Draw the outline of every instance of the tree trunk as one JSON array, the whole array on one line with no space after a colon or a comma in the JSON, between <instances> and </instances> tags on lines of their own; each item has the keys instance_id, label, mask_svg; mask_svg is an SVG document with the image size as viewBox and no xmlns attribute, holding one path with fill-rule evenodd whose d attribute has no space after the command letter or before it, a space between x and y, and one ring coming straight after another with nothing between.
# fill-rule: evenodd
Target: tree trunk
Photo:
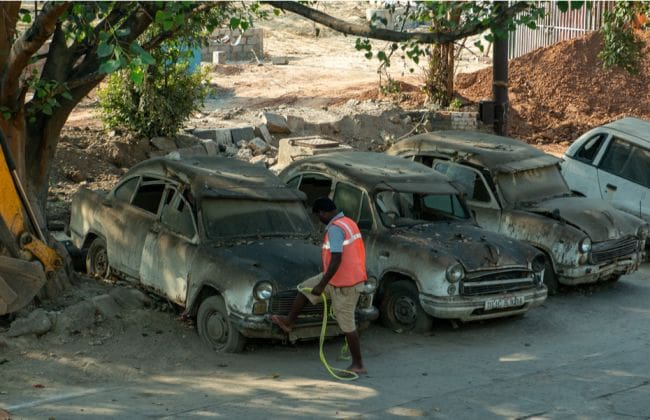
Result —
<instances>
[{"instance_id":1,"label":"tree trunk","mask_svg":"<svg viewBox=\"0 0 650 420\"><path fill-rule=\"evenodd\" d=\"M426 73L425 88L429 101L434 103L443 107L448 107L453 96L453 44L439 44L433 46ZM448 56L452 56L451 64Z\"/></svg>"}]
</instances>

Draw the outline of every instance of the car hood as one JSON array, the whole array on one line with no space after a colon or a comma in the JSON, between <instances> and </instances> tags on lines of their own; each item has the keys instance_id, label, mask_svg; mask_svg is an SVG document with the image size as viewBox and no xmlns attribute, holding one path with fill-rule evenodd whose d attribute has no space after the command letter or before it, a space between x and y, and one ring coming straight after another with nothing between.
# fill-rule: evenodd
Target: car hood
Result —
<instances>
[{"instance_id":1,"label":"car hood","mask_svg":"<svg viewBox=\"0 0 650 420\"><path fill-rule=\"evenodd\" d=\"M528 267L528 262L534 258L537 252L534 248L516 240L510 239L503 235L487 231L470 223L458 222L436 222L392 229L390 239L397 248L411 247L421 249L427 252L432 256L448 256L458 260L467 272L478 270L494 269L501 266L509 266Z\"/></svg>"},{"instance_id":2,"label":"car hood","mask_svg":"<svg viewBox=\"0 0 650 420\"><path fill-rule=\"evenodd\" d=\"M604 200L579 197L560 197L534 204L526 208L526 210L562 221L572 225L588 235L593 242L600 242L628 235L635 235L640 223L633 222L631 217L612 206Z\"/></svg>"},{"instance_id":3,"label":"car hood","mask_svg":"<svg viewBox=\"0 0 650 420\"><path fill-rule=\"evenodd\" d=\"M227 255L222 255L232 263L234 258L243 266L254 272L258 271L259 280L268 279L274 282L279 291L293 288L304 280L319 273L321 269L320 247L308 240L300 239L274 239L261 239L242 241L227 248ZM215 247L215 251L224 249Z\"/></svg>"}]
</instances>

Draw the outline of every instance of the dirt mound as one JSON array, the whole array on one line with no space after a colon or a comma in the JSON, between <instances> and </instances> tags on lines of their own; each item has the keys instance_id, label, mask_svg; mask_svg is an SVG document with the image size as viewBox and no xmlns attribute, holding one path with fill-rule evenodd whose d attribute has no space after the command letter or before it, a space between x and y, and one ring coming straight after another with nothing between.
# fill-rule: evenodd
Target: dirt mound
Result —
<instances>
[{"instance_id":1,"label":"dirt mound","mask_svg":"<svg viewBox=\"0 0 650 420\"><path fill-rule=\"evenodd\" d=\"M591 33L581 38L565 41L546 48L541 48L511 61L509 65L510 106L509 135L536 143L556 143L572 140L589 128L626 116L635 116L650 120L650 32L643 32L638 34L645 44L641 56L638 75L632 75L620 69L604 70L597 56L602 47L602 36L598 33ZM492 67L477 72L457 75L455 88L460 95L474 102L492 97Z\"/></svg>"}]
</instances>

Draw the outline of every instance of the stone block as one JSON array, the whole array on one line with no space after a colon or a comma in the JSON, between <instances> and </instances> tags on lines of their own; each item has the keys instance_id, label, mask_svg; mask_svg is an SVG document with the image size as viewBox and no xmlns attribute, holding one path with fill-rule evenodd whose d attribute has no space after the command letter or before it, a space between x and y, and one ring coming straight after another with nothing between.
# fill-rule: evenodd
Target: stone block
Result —
<instances>
[{"instance_id":1,"label":"stone block","mask_svg":"<svg viewBox=\"0 0 650 420\"><path fill-rule=\"evenodd\" d=\"M270 133L283 134L287 134L291 133L291 132L287 124L287 120L281 115L271 113L263 112L262 117L263 121L266 125Z\"/></svg>"},{"instance_id":2,"label":"stone block","mask_svg":"<svg viewBox=\"0 0 650 420\"><path fill-rule=\"evenodd\" d=\"M29 334L43 335L52 328L52 324L45 310L40 307L32 312L25 318L20 318L13 321L7 334L8 337L16 337Z\"/></svg>"},{"instance_id":3,"label":"stone block","mask_svg":"<svg viewBox=\"0 0 650 420\"><path fill-rule=\"evenodd\" d=\"M257 137L259 137L269 144L273 144L274 143L274 139L272 135L270 133L266 125L262 124L255 127L255 133Z\"/></svg>"},{"instance_id":4,"label":"stone block","mask_svg":"<svg viewBox=\"0 0 650 420\"><path fill-rule=\"evenodd\" d=\"M177 149L176 143L173 139L166 137L155 137L150 140L151 144L159 150L165 152L169 152Z\"/></svg>"},{"instance_id":5,"label":"stone block","mask_svg":"<svg viewBox=\"0 0 650 420\"><path fill-rule=\"evenodd\" d=\"M219 154L220 150L219 146L215 141L207 139L203 139L205 140L202 140L202 144L208 156L216 156ZM224 149L225 151L225 147L224 145Z\"/></svg>"},{"instance_id":6,"label":"stone block","mask_svg":"<svg viewBox=\"0 0 650 420\"><path fill-rule=\"evenodd\" d=\"M216 129L215 132L215 136L213 139L217 144L222 145L226 147L233 144L233 139L231 129L223 128L221 129Z\"/></svg>"},{"instance_id":7,"label":"stone block","mask_svg":"<svg viewBox=\"0 0 650 420\"><path fill-rule=\"evenodd\" d=\"M241 127L235 128L230 129L233 144L237 144L239 141L243 140L247 141L252 140L255 136L254 128L250 126L245 127Z\"/></svg>"},{"instance_id":8,"label":"stone block","mask_svg":"<svg viewBox=\"0 0 650 420\"><path fill-rule=\"evenodd\" d=\"M285 116L287 123L287 125L291 133L300 135L304 134L305 128L305 120L301 117L290 115Z\"/></svg>"},{"instance_id":9,"label":"stone block","mask_svg":"<svg viewBox=\"0 0 650 420\"><path fill-rule=\"evenodd\" d=\"M175 142L178 149L183 148L191 147L198 144L201 144L201 138L194 135L186 134L177 134L175 138Z\"/></svg>"},{"instance_id":10,"label":"stone block","mask_svg":"<svg viewBox=\"0 0 650 420\"><path fill-rule=\"evenodd\" d=\"M253 139L248 143L248 147L252 150L254 155L259 155L263 154L267 151L269 150L269 146L265 141L258 137L257 137Z\"/></svg>"}]
</instances>

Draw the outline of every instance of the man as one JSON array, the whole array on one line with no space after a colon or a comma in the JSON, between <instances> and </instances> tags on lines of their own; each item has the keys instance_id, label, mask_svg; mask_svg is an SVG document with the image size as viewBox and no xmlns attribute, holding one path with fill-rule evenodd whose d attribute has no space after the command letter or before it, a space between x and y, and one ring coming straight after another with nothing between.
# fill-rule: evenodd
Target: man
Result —
<instances>
[{"instance_id":1,"label":"man","mask_svg":"<svg viewBox=\"0 0 650 420\"><path fill-rule=\"evenodd\" d=\"M322 301L321 294L324 293L330 299L334 314L340 328L346 336L352 359L352 363L347 370L360 374L366 372L361 358L360 342L355 323L355 310L363 284L367 278L365 264L365 250L359 229L355 222L337 210L335 203L327 197L315 199L312 209L326 226L322 249L323 273L306 280L298 286L299 293L296 297L291 310L287 316L272 315L270 320L287 333L291 331L294 323L299 314L308 301L315 305Z\"/></svg>"}]
</instances>

